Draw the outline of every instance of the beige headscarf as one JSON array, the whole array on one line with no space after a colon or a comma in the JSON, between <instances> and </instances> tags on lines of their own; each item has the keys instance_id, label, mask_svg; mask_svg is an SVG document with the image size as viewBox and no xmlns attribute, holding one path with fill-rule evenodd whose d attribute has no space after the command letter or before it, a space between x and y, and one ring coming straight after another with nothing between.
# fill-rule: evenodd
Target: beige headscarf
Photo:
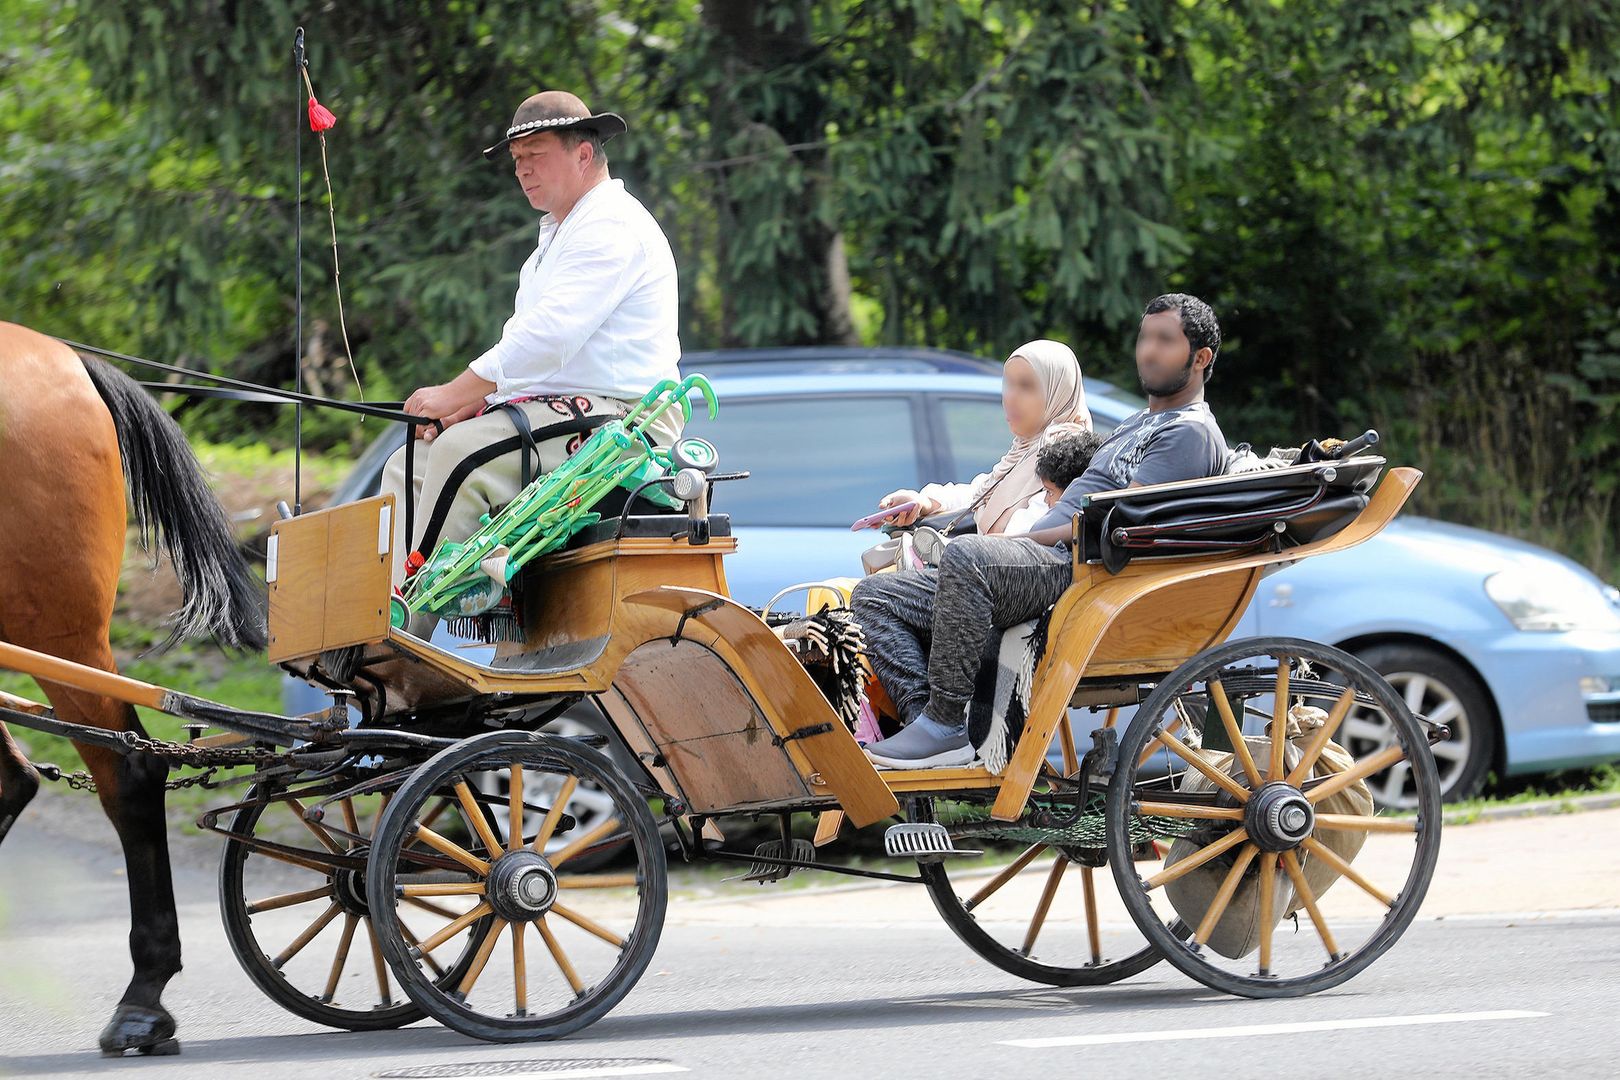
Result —
<instances>
[{"instance_id":1,"label":"beige headscarf","mask_svg":"<svg viewBox=\"0 0 1620 1080\"><path fill-rule=\"evenodd\" d=\"M984 535L1004 526L1006 517L1043 490L1035 470L1037 454L1052 439L1091 428L1079 364L1071 348L1059 342L1043 339L1024 344L1008 358L1023 357L1034 370L1045 395L1046 407L1043 432L1032 438L1017 437L976 493L971 506L979 534Z\"/></svg>"}]
</instances>

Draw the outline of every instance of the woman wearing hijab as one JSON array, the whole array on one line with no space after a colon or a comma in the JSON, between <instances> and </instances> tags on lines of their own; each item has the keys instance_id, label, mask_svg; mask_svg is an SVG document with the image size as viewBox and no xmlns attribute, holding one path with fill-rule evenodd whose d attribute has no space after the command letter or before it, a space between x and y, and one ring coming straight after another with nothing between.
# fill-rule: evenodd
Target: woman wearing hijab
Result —
<instances>
[{"instance_id":1,"label":"woman wearing hijab","mask_svg":"<svg viewBox=\"0 0 1620 1080\"><path fill-rule=\"evenodd\" d=\"M1003 368L1003 408L1013 439L1011 447L989 472L978 475L971 483L928 484L920 491L902 490L891 493L878 504L880 509L915 501L917 508L892 518L894 525L910 525L920 518L971 511L979 535L1022 534L1048 511L1044 490L1036 471L1036 457L1050 441L1091 428L1078 361L1068 345L1045 339L1029 342L1012 353Z\"/></svg>"}]
</instances>

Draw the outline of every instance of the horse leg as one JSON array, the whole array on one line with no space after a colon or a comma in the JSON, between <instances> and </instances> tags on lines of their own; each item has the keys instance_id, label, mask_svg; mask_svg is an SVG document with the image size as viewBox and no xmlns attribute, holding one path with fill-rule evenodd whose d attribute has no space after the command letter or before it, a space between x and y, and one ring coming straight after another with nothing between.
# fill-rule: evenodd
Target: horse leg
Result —
<instances>
[{"instance_id":1,"label":"horse leg","mask_svg":"<svg viewBox=\"0 0 1620 1080\"><path fill-rule=\"evenodd\" d=\"M4 724L0 722L0 842L2 842L24 807L32 800L39 787L39 776L14 740Z\"/></svg>"},{"instance_id":2,"label":"horse leg","mask_svg":"<svg viewBox=\"0 0 1620 1080\"><path fill-rule=\"evenodd\" d=\"M93 777L104 812L112 822L124 853L131 914L129 945L134 974L99 1039L103 1055L116 1056L131 1049L150 1054L178 1053L174 1021L160 1000L168 983L181 969L181 947L168 848L164 804L168 765L163 759L144 751L122 753L103 747L75 744ZM61 719L111 730L130 730L145 734L131 705L47 684L46 690ZM111 651L104 638L87 656L55 653L113 671Z\"/></svg>"}]
</instances>

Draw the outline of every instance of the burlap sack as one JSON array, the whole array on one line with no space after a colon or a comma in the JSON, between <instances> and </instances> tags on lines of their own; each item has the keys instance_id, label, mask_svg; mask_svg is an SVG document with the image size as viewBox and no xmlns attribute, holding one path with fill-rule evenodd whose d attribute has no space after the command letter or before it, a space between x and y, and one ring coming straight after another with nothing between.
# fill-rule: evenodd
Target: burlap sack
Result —
<instances>
[{"instance_id":1,"label":"burlap sack","mask_svg":"<svg viewBox=\"0 0 1620 1080\"><path fill-rule=\"evenodd\" d=\"M1235 960L1259 949L1260 919L1258 858L1252 862L1206 944L1218 953ZM1164 886L1169 900L1181 920L1194 929L1201 923L1242 845ZM1285 750L1285 770L1290 770L1301 760L1304 746L1328 718L1322 709L1296 704L1290 709ZM1373 799L1365 781L1358 781L1316 805L1316 813L1372 815ZM1296 850L1305 879L1318 900L1338 879L1338 872L1301 849ZM1319 830L1314 838L1349 863L1359 853L1367 834L1359 831ZM1302 907L1288 875L1280 869L1275 876L1272 910L1275 924ZM1312 767L1312 778L1340 773L1354 765L1354 758L1339 744L1329 741ZM1240 762L1229 752L1198 751L1209 764L1248 785ZM1164 861L1167 868L1199 851L1205 842L1178 837ZM1269 730L1267 735L1244 737L1251 754L1263 773L1270 754ZM1178 787L1185 792L1206 792L1214 788L1214 783L1190 768Z\"/></svg>"}]
</instances>

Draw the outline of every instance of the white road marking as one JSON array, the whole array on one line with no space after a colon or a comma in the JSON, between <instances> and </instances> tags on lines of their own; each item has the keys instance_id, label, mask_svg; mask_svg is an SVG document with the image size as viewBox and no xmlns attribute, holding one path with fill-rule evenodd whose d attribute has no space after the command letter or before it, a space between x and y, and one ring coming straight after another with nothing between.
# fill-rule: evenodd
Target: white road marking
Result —
<instances>
[{"instance_id":1,"label":"white road marking","mask_svg":"<svg viewBox=\"0 0 1620 1080\"><path fill-rule=\"evenodd\" d=\"M1001 1045L1035 1048L1191 1040L1291 1034L1324 1031L1538 1018L1550 1015L1543 1012L1516 1010L1381 1017L1209 1028L1200 1028L1066 1036L1001 1041Z\"/></svg>"},{"instance_id":2,"label":"white road marking","mask_svg":"<svg viewBox=\"0 0 1620 1080\"><path fill-rule=\"evenodd\" d=\"M566 1080L573 1078L619 1077L679 1073L690 1071L686 1068L666 1062L628 1066L588 1067L558 1071L534 1072L502 1074L499 1080Z\"/></svg>"}]
</instances>

